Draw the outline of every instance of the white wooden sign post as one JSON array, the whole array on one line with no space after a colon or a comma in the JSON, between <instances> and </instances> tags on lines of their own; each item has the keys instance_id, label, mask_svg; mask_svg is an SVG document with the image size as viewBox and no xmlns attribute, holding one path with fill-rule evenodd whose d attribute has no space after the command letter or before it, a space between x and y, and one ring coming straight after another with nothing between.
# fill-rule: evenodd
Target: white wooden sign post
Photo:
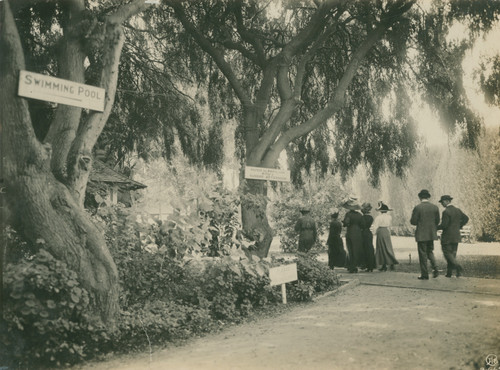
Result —
<instances>
[{"instance_id":1,"label":"white wooden sign post","mask_svg":"<svg viewBox=\"0 0 500 370\"><path fill-rule=\"evenodd\" d=\"M248 179L266 180L275 181L279 181L290 182L290 171L286 170L277 169L271 168L259 167L245 166L245 178Z\"/></svg>"},{"instance_id":2,"label":"white wooden sign post","mask_svg":"<svg viewBox=\"0 0 500 370\"><path fill-rule=\"evenodd\" d=\"M97 111L104 111L105 99L105 89L72 81L53 77L29 71L21 70L19 78L18 95L30 98L85 108Z\"/></svg>"},{"instance_id":3,"label":"white wooden sign post","mask_svg":"<svg viewBox=\"0 0 500 370\"><path fill-rule=\"evenodd\" d=\"M297 269L297 264L295 263L293 264L283 265L278 267L270 268L269 271L270 285L273 286L277 285L281 285L282 294L282 298L283 304L287 304L286 291L286 283L293 281L298 280Z\"/></svg>"}]
</instances>

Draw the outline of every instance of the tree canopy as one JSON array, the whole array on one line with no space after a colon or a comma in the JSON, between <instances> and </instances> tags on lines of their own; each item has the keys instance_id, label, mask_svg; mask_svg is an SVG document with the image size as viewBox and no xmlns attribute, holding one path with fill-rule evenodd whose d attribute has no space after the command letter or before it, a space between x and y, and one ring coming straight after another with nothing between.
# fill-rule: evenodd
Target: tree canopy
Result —
<instances>
[{"instance_id":1,"label":"tree canopy","mask_svg":"<svg viewBox=\"0 0 500 370\"><path fill-rule=\"evenodd\" d=\"M466 127L463 145L474 149L481 125L480 120L468 106L463 87L461 62L464 54L478 36L489 29L497 18L499 4L489 1L465 2L436 2L421 4L411 1L329 1L319 2L297 1L269 2L230 1L167 2L149 10L144 19L148 31L163 43L158 54L175 51L177 57L169 65L173 76L183 75L207 91L207 103L215 123L236 117L239 124L235 134L241 159L252 165L275 166L280 152L287 150L292 168L292 177L296 183L301 184L301 170L315 168L322 172L340 172L344 177L362 163L368 164L373 183L385 169L402 176L418 144L418 135L410 111L414 94L421 95L438 113L445 128L451 132L457 127ZM458 44L446 40L447 32L456 20L469 26L470 37Z\"/></svg>"}]
</instances>

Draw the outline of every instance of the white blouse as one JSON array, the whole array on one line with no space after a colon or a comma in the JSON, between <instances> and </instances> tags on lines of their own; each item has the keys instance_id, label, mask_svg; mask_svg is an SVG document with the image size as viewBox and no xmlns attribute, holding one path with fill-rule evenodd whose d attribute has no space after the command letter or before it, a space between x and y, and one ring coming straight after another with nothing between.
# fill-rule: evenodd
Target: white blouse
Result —
<instances>
[{"instance_id":1,"label":"white blouse","mask_svg":"<svg viewBox=\"0 0 500 370\"><path fill-rule=\"evenodd\" d=\"M376 217L373 224L373 229L375 233L379 227L390 227L392 223L392 216L391 216L387 213L382 213Z\"/></svg>"}]
</instances>

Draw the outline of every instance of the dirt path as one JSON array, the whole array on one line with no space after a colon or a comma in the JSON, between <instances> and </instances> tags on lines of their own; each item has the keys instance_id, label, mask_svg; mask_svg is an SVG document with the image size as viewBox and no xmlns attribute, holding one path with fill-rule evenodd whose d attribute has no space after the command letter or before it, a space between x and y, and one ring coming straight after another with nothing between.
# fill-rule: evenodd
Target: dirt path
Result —
<instances>
[{"instance_id":1,"label":"dirt path","mask_svg":"<svg viewBox=\"0 0 500 370\"><path fill-rule=\"evenodd\" d=\"M356 279L350 282L347 289L321 298L314 303L298 307L278 317L268 318L231 328L221 333L190 342L186 346L159 351L150 356L145 354L121 358L98 364L88 364L84 369L434 369L467 369L475 367L474 362L483 361L488 354L496 354L500 359L500 280L494 280L459 278L447 279L443 277L429 281L429 291L413 274L387 273L387 279L379 276L376 283L367 286L362 281L367 279L360 274L361 286ZM489 288L472 293L466 291L483 284ZM384 286L385 281L400 281L400 287ZM485 365L481 363L475 368Z\"/></svg>"}]
</instances>

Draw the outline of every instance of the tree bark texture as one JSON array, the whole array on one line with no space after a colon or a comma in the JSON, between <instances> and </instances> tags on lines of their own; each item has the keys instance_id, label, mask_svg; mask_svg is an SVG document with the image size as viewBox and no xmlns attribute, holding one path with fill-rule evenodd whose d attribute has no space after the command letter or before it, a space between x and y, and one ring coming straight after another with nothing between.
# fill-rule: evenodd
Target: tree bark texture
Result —
<instances>
[{"instance_id":1,"label":"tree bark texture","mask_svg":"<svg viewBox=\"0 0 500 370\"><path fill-rule=\"evenodd\" d=\"M244 193L241 197L242 224L246 236L255 241L255 248L249 252L262 258L267 257L273 237L273 232L269 224L266 213L267 207L267 185L266 181L260 180L243 180Z\"/></svg>"},{"instance_id":2,"label":"tree bark texture","mask_svg":"<svg viewBox=\"0 0 500 370\"><path fill-rule=\"evenodd\" d=\"M9 207L15 218L16 229L28 240L33 244L42 242L45 248L56 258L64 262L77 273L82 286L90 293L95 311L104 322L111 323L118 311L118 275L116 267L100 230L95 226L87 213L79 206L65 186L58 182L48 169L40 168L32 164L18 169L18 174L9 178L7 185L9 196Z\"/></svg>"}]
</instances>

